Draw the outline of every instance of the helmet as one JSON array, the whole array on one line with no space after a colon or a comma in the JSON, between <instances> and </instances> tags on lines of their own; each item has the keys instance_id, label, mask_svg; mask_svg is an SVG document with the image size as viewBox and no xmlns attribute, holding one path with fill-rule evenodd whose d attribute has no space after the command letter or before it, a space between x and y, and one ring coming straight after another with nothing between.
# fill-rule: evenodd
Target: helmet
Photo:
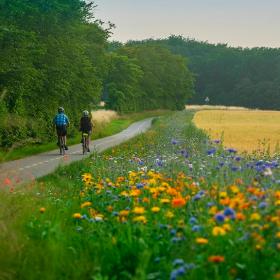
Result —
<instances>
[{"instance_id":1,"label":"helmet","mask_svg":"<svg viewBox=\"0 0 280 280\"><path fill-rule=\"evenodd\" d=\"M64 112L64 108L62 107L58 107L58 113L60 113Z\"/></svg>"},{"instance_id":2,"label":"helmet","mask_svg":"<svg viewBox=\"0 0 280 280\"><path fill-rule=\"evenodd\" d=\"M86 110L83 111L83 116L88 116L89 114L90 113Z\"/></svg>"}]
</instances>

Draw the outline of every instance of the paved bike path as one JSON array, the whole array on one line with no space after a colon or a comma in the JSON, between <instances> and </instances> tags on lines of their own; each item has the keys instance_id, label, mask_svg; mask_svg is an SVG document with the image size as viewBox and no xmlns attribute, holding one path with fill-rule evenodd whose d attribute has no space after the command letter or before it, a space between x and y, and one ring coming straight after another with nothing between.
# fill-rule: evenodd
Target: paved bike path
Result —
<instances>
[{"instance_id":1,"label":"paved bike path","mask_svg":"<svg viewBox=\"0 0 280 280\"><path fill-rule=\"evenodd\" d=\"M65 156L59 155L59 149L47 152L22 159L0 164L0 187L14 187L14 186L33 181L38 178L53 172L58 166L70 164L75 161L81 160L88 156L82 154L82 144L77 144L70 147ZM90 147L91 151L101 152L107 149L120 144L148 130L151 127L152 117L141 121L135 122L126 129L119 133L111 136L91 141Z\"/></svg>"}]
</instances>

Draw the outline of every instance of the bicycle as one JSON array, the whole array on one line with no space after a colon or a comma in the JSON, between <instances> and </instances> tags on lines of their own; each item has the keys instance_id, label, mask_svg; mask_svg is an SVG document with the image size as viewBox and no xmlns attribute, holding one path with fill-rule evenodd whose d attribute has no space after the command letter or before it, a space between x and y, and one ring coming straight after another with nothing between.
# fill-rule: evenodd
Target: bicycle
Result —
<instances>
[{"instance_id":1,"label":"bicycle","mask_svg":"<svg viewBox=\"0 0 280 280\"><path fill-rule=\"evenodd\" d=\"M59 147L60 151L60 155L65 155L65 140L63 136L59 136L58 139Z\"/></svg>"},{"instance_id":2,"label":"bicycle","mask_svg":"<svg viewBox=\"0 0 280 280\"><path fill-rule=\"evenodd\" d=\"M87 133L83 133L82 136L82 144L83 154L86 154L89 150L88 144L88 140L89 134Z\"/></svg>"}]
</instances>

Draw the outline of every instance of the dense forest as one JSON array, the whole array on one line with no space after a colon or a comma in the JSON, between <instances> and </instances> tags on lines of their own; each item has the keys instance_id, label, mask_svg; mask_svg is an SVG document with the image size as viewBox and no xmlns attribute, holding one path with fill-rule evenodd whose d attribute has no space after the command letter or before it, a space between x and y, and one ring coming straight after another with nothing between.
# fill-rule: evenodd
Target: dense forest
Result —
<instances>
[{"instance_id":1,"label":"dense forest","mask_svg":"<svg viewBox=\"0 0 280 280\"><path fill-rule=\"evenodd\" d=\"M177 110L183 108L187 99L193 92L193 80L192 75L188 69L185 58L171 53L166 47L146 45L113 49L108 42L113 25L109 23L105 28L103 23L94 17L95 6L93 2L78 0L12 0L0 0L0 147L10 147L16 143L23 145L29 142L46 142L55 137L52 127L52 120L58 106L63 106L71 119L70 135L77 131L78 122L82 110L94 108L100 101L102 96L107 100L107 107L122 112L139 111L149 109L165 108Z\"/></svg>"},{"instance_id":2,"label":"dense forest","mask_svg":"<svg viewBox=\"0 0 280 280\"><path fill-rule=\"evenodd\" d=\"M251 108L269 109L280 110L280 49L266 48L237 48L229 47L225 44L211 44L207 42L200 42L190 39L186 39L180 36L171 36L167 39L157 40L147 40L140 42L129 42L129 45L139 45L144 44L157 45L168 48L171 52L188 58L188 65L195 78L195 94L188 102L192 104L203 104L206 97L208 96L210 100L210 104L214 104L238 106L243 106Z\"/></svg>"}]
</instances>

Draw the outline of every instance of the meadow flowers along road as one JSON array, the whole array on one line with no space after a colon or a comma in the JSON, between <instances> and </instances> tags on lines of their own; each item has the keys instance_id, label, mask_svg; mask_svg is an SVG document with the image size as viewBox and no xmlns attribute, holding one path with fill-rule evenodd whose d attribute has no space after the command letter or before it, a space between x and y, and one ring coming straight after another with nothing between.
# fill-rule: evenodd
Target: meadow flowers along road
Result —
<instances>
[{"instance_id":1,"label":"meadow flowers along road","mask_svg":"<svg viewBox=\"0 0 280 280\"><path fill-rule=\"evenodd\" d=\"M5 239L2 245L6 256L1 276L20 279L87 279L280 279L280 183L279 158L240 156L234 148L224 149L219 140L211 141L191 123L192 113L182 112L156 121L152 130L138 138L100 155L94 155L88 160L57 171L54 175L47 177L34 186L28 186L24 191L2 194L6 199L7 208L20 202L23 208L16 218L11 210L5 210L12 218L8 221L3 220L6 230L16 228L17 232L13 239L13 246ZM2 265L5 254L0 254ZM3 230L2 237L8 237Z\"/></svg>"}]
</instances>

